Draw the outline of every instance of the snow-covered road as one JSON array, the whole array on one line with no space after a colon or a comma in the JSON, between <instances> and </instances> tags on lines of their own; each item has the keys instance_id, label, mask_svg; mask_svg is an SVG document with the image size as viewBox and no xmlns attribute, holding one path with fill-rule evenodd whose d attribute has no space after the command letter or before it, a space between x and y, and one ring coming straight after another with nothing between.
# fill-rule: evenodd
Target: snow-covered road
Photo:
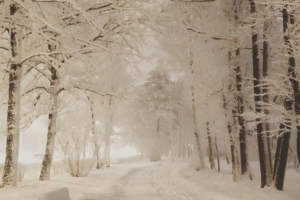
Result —
<instances>
[{"instance_id":1,"label":"snow-covered road","mask_svg":"<svg viewBox=\"0 0 300 200\"><path fill-rule=\"evenodd\" d=\"M87 177L75 178L71 177L67 174L53 177L51 181L40 182L38 181L29 181L19 184L19 188L9 189L0 189L0 200L37 200L41 194L64 187L69 188L71 200L79 200L84 196L90 196L97 200L251 200L255 199L260 200L294 200L298 199L299 186L297 186L299 181L299 174L290 169L287 174L286 190L283 192L278 192L272 187L265 189L260 189L259 184L259 177L253 172L255 181L248 181L248 179L240 180L239 183L233 183L230 171L230 165L226 166L225 163L223 166L228 168L219 173L213 170L207 170L196 172L189 162L178 162L174 163L166 162L155 163L145 162L138 162L136 163L114 165L110 168L92 171ZM251 167L255 169L256 165Z\"/></svg>"},{"instance_id":2,"label":"snow-covered road","mask_svg":"<svg viewBox=\"0 0 300 200\"><path fill-rule=\"evenodd\" d=\"M100 199L113 200L153 200L193 200L192 196L191 191L187 190L184 184L184 178L178 174L178 168L183 166L178 164L178 167L175 167L170 164L164 163L157 165L148 167L138 168L131 169L128 173L115 182L117 183L112 187L111 194L109 194L105 197Z\"/></svg>"}]
</instances>

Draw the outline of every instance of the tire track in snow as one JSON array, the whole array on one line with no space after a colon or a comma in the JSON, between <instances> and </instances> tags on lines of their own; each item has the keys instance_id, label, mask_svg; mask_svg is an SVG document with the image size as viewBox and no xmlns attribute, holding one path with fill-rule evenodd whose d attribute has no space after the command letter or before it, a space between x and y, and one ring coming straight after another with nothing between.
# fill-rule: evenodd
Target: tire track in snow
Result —
<instances>
[{"instance_id":1,"label":"tire track in snow","mask_svg":"<svg viewBox=\"0 0 300 200\"><path fill-rule=\"evenodd\" d=\"M125 186L128 185L129 182L132 177L137 173L143 169L141 168L134 168L130 170L126 175L122 177L118 180L117 184L115 184L112 188L114 192L112 196L108 199L115 200L123 200L127 197L125 192L124 189Z\"/></svg>"},{"instance_id":2,"label":"tire track in snow","mask_svg":"<svg viewBox=\"0 0 300 200\"><path fill-rule=\"evenodd\" d=\"M162 164L164 165L146 166L148 167L135 168L131 170L125 175L116 181L116 182L111 188L112 192L104 196L102 196L101 200L195 200L193 197L193 192L183 185L184 183L182 180L184 179L179 172L179 168L171 164Z\"/></svg>"},{"instance_id":3,"label":"tire track in snow","mask_svg":"<svg viewBox=\"0 0 300 200\"><path fill-rule=\"evenodd\" d=\"M174 175L172 167L169 165L160 168L156 168L151 170L148 174L147 178L149 179L152 186L156 192L158 196L154 199L175 200L193 200L193 199L187 191L183 190L183 189L179 184L178 182L173 179Z\"/></svg>"}]
</instances>

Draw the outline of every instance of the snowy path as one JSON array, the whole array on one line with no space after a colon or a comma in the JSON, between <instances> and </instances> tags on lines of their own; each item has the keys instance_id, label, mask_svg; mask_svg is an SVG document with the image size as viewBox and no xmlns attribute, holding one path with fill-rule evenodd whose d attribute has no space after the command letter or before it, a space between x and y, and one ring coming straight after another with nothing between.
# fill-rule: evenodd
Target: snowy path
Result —
<instances>
[{"instance_id":1,"label":"snowy path","mask_svg":"<svg viewBox=\"0 0 300 200\"><path fill-rule=\"evenodd\" d=\"M100 196L100 200L251 200L255 199L260 200L298 200L298 192L300 188L298 183L300 179L299 174L294 172L293 170L288 171L289 181L286 185L287 189L283 192L279 192L272 187L264 189L259 188L259 177L253 172L256 181L251 181L247 179L241 180L237 183L233 183L230 171L230 165L226 166L228 169L221 173L217 173L216 171L206 170L200 172L196 172L190 164L183 162L172 163L162 162L163 163L152 165L145 165L141 167L137 167L133 168L117 180L115 182L110 188L110 192L105 195Z\"/></svg>"},{"instance_id":2,"label":"snowy path","mask_svg":"<svg viewBox=\"0 0 300 200\"><path fill-rule=\"evenodd\" d=\"M172 163L162 162L162 163L150 166L137 167L130 170L124 175L114 182L116 183L110 188L110 192L100 198L102 200L251 200L255 199L260 200L298 200L298 191L297 187L299 180L299 174L294 174L292 170L290 176L290 181L287 185L289 191L282 192L276 191L273 187L265 189L261 189L259 186L259 180L257 176L255 181L251 181L247 179L242 180L238 183L233 183L230 171L224 171L222 174L208 169L197 173L190 164L182 162ZM291 179L291 174L296 175L297 179Z\"/></svg>"},{"instance_id":3,"label":"snowy path","mask_svg":"<svg viewBox=\"0 0 300 200\"><path fill-rule=\"evenodd\" d=\"M51 181L42 182L36 181L30 181L19 184L19 188L9 189L4 189L0 190L0 200L36 200L39 195L63 187L68 187L70 192L71 200L78 200L86 194L93 194L102 200L184 200L193 200L189 191L184 188L183 181L183 177L179 173L180 169L188 165L189 164L183 163L176 165L166 162L162 162L160 163L141 163L118 165L102 170L96 170L91 172L88 177L78 178L73 178L68 175L55 176Z\"/></svg>"},{"instance_id":4,"label":"snowy path","mask_svg":"<svg viewBox=\"0 0 300 200\"><path fill-rule=\"evenodd\" d=\"M118 180L115 185L113 185L111 189L111 193L104 196L99 196L105 200L144 200L193 200L188 190L186 190L182 184L181 185L182 181L177 181L181 178L178 175L178 171L170 164L165 163L159 165L141 168L135 168L131 170L125 175Z\"/></svg>"},{"instance_id":5,"label":"snowy path","mask_svg":"<svg viewBox=\"0 0 300 200\"><path fill-rule=\"evenodd\" d=\"M197 173L192 166L186 162L178 162L174 163L164 162L157 163L141 162L136 163L115 165L110 168L92 171L88 177L77 178L73 178L66 174L54 177L51 181L42 182L36 181L30 181L19 184L19 188L9 189L0 189L0 200L37 200L39 195L63 187L68 187L70 194L72 200L78 200L86 194L91 194L97 196L99 200L251 200L255 199L260 200L294 200L298 199L299 183L300 179L299 174L294 172L293 170L289 170L286 185L286 190L283 192L276 191L273 187L266 189L259 189L259 180L258 173L253 174L255 179L254 181L242 180L237 183L232 182L232 177L230 173L230 165L222 165L227 168L220 173L208 169ZM255 165L251 167L255 170Z\"/></svg>"}]
</instances>

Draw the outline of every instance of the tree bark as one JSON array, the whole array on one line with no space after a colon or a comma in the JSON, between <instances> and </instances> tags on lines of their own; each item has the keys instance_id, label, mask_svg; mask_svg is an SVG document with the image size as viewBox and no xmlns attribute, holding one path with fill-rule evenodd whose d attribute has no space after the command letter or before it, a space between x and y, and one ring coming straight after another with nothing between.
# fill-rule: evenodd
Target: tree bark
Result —
<instances>
[{"instance_id":1,"label":"tree bark","mask_svg":"<svg viewBox=\"0 0 300 200\"><path fill-rule=\"evenodd\" d=\"M211 135L210 130L210 124L208 121L206 124L207 137L208 141L208 153L210 165L211 169L215 169L215 162L213 154L213 147Z\"/></svg>"},{"instance_id":2,"label":"tree bark","mask_svg":"<svg viewBox=\"0 0 300 200\"><path fill-rule=\"evenodd\" d=\"M195 89L193 85L191 87L192 106L192 113L193 111L192 118L193 116L194 133L196 141L197 147L197 151L200 163L200 165L199 169L203 169L205 168L205 164L203 155L202 151L200 135L199 134L197 124L197 114L196 110L195 93ZM190 61L191 72L192 76L194 76L193 61L193 56L192 52L190 52L191 62Z\"/></svg>"},{"instance_id":3,"label":"tree bark","mask_svg":"<svg viewBox=\"0 0 300 200\"><path fill-rule=\"evenodd\" d=\"M232 126L230 122L228 120L227 125L228 131L230 142L231 157L232 165L232 169L233 181L236 182L237 180L237 168L236 157L235 142L232 131ZM227 119L228 118L227 111L227 105L224 93L223 95L223 107L225 111L225 115ZM229 163L227 155L226 154L227 163ZM233 112L233 117L235 117L235 115Z\"/></svg>"},{"instance_id":4,"label":"tree bark","mask_svg":"<svg viewBox=\"0 0 300 200\"><path fill-rule=\"evenodd\" d=\"M10 65L9 78L8 99L7 122L7 131L6 154L3 175L2 187L14 186L15 188L17 185L17 178L18 164L19 142L19 129L20 97L20 87L22 70L22 66L15 61L19 58L17 32L16 26L12 22L10 32L10 46L12 55L12 60ZM10 4L10 15L14 16L18 9L15 4Z\"/></svg>"},{"instance_id":5,"label":"tree bark","mask_svg":"<svg viewBox=\"0 0 300 200\"><path fill-rule=\"evenodd\" d=\"M229 120L229 116L227 113L228 111L226 99L224 93L223 94L223 108L225 111L225 116L227 119L227 126L230 142L231 159L232 163L232 171L233 181L236 182L237 180L237 171L239 168L237 161L236 149L235 144L235 140L233 135L232 128L231 120ZM238 1L236 0L233 5L234 9L234 23L232 23L231 17L229 22L235 26L237 24L238 18L238 4L237 6ZM228 61L230 68L229 66L229 70L231 70L233 64L232 61L232 52L233 54L232 45L235 43L231 42L230 45L230 50L228 56L229 60ZM234 107L232 110L232 115L233 123L235 127L237 126L236 117L236 111ZM229 165L229 160L226 153L227 164L228 163ZM230 91L231 85L230 83L227 90ZM230 35L232 35L232 32L230 32ZM235 53L239 53L239 51Z\"/></svg>"},{"instance_id":6,"label":"tree bark","mask_svg":"<svg viewBox=\"0 0 300 200\"><path fill-rule=\"evenodd\" d=\"M269 99L269 87L267 79L268 79L269 73L269 45L267 35L268 30L268 26L267 21L264 26L264 33L263 51L263 76L264 80L263 89L263 95L264 109L264 113L267 117L267 121L268 119L269 114L270 116L270 111L268 107ZM264 132L266 132L267 138L266 137L267 145L267 153L269 158L268 159L270 170L268 170L267 175L270 177L272 173L273 170L272 165L272 152L271 141L270 128L270 124L266 121L265 123L264 121Z\"/></svg>"},{"instance_id":7,"label":"tree bark","mask_svg":"<svg viewBox=\"0 0 300 200\"><path fill-rule=\"evenodd\" d=\"M157 139L155 140L150 152L148 156L148 158L149 158L151 162L156 162L160 160L161 160L161 152L160 154L157 142L158 139L159 141L160 133L160 119L158 118L156 122L156 126L157 130L156 135Z\"/></svg>"},{"instance_id":8,"label":"tree bark","mask_svg":"<svg viewBox=\"0 0 300 200\"><path fill-rule=\"evenodd\" d=\"M216 152L217 160L218 172L221 172L220 161L220 157L217 141L217 137L215 137L215 144Z\"/></svg>"},{"instance_id":9,"label":"tree bark","mask_svg":"<svg viewBox=\"0 0 300 200\"><path fill-rule=\"evenodd\" d=\"M236 162L237 170L238 174L241 174L240 167L240 163L238 153L236 148Z\"/></svg>"},{"instance_id":10,"label":"tree bark","mask_svg":"<svg viewBox=\"0 0 300 200\"><path fill-rule=\"evenodd\" d=\"M236 71L237 93L238 91L237 98L237 104L238 116L237 114L238 122L240 127L239 132L240 149L241 165L241 174L244 175L249 173L248 165L248 161L247 142L247 134L245 124L245 120L243 116L244 112L244 99L242 93L242 78L240 70L240 66L237 66ZM239 53L236 54L239 55Z\"/></svg>"},{"instance_id":11,"label":"tree bark","mask_svg":"<svg viewBox=\"0 0 300 200\"><path fill-rule=\"evenodd\" d=\"M56 69L52 66L50 67L51 75L51 84L50 82L51 90L51 102L49 118L49 123L47 136L47 140L45 152L42 164L42 167L40 175L40 181L49 180L50 180L51 167L52 165L54 150L55 146L56 128L57 113L58 107L58 95L57 91L58 87L58 78Z\"/></svg>"},{"instance_id":12,"label":"tree bark","mask_svg":"<svg viewBox=\"0 0 300 200\"><path fill-rule=\"evenodd\" d=\"M9 95L8 100L7 123L7 133L6 152L6 156L3 174L3 187L10 186L17 186L17 178L18 162L19 140L19 127L20 97L20 88L21 70L21 66L16 64L12 64L10 69L9 78Z\"/></svg>"},{"instance_id":13,"label":"tree bark","mask_svg":"<svg viewBox=\"0 0 300 200\"><path fill-rule=\"evenodd\" d=\"M256 117L257 129L257 134L259 154L260 163L261 179L261 187L263 188L270 185L272 181L272 172L271 172L269 156L266 137L263 136L263 123L260 117ZM255 109L257 114L261 116L262 108L262 93L261 86L260 86L262 82L261 77L261 68L259 62L259 48L257 42L258 38L258 34L256 33L254 29L255 28L253 25L252 30L253 28L252 39L252 50L253 56L252 54L253 62L253 74L254 82L253 80L254 89L254 93ZM250 0L251 11L251 15L256 13L256 5L254 1L255 0ZM266 43L264 43L264 50L263 55L266 56L267 51L266 47ZM264 57L264 62L266 62L267 57ZM253 21L254 25L255 21Z\"/></svg>"},{"instance_id":14,"label":"tree bark","mask_svg":"<svg viewBox=\"0 0 300 200\"><path fill-rule=\"evenodd\" d=\"M276 149L275 154L274 164L273 173L273 178L274 180L275 176L279 160L280 156L281 149L282 137L279 137L283 134L284 134L285 125L282 123L280 123L280 130L278 136Z\"/></svg>"},{"instance_id":15,"label":"tree bark","mask_svg":"<svg viewBox=\"0 0 300 200\"><path fill-rule=\"evenodd\" d=\"M243 81L241 72L241 68L238 61L237 60L240 56L240 50L238 46L235 51L236 61L235 67L236 79L236 87L237 91L236 98L237 109L238 115L237 114L238 122L240 127L239 132L240 147L241 167L241 174L244 175L248 174L249 172L247 145L247 133L245 125L245 120L243 116L244 112L244 98L242 93ZM235 16L235 23L239 22L238 21L238 1L236 1L236 4L234 8Z\"/></svg>"},{"instance_id":16,"label":"tree bark","mask_svg":"<svg viewBox=\"0 0 300 200\"><path fill-rule=\"evenodd\" d=\"M277 143L276 156L274 167L274 178L275 186L277 189L282 191L283 190L285 174L287 162L288 152L289 148L290 132L291 121L288 118L287 120L283 126L286 128L282 132L278 139Z\"/></svg>"},{"instance_id":17,"label":"tree bark","mask_svg":"<svg viewBox=\"0 0 300 200\"><path fill-rule=\"evenodd\" d=\"M233 140L231 125L228 125L229 134L230 138L230 140L231 146L230 144L231 149L231 153L232 169L233 181L236 182L237 180L237 165L236 158L235 149L234 138Z\"/></svg>"},{"instance_id":18,"label":"tree bark","mask_svg":"<svg viewBox=\"0 0 300 200\"><path fill-rule=\"evenodd\" d=\"M285 122L281 125L283 128L283 132L279 136L277 144L275 164L274 167L274 177L275 187L279 190L283 190L285 174L286 169L288 152L289 148L289 143L291 131L291 119L286 115ZM282 12L283 22L284 40L288 50L289 59L288 63L289 65L288 70L288 74L289 80L293 88L295 83L293 76L295 76L295 60L292 47L288 33L289 32L288 28L290 16L286 8L284 8ZM286 111L291 115L293 110L293 105L295 105L294 99L290 97L286 97L284 105ZM293 17L291 17L292 22L293 24Z\"/></svg>"},{"instance_id":19,"label":"tree bark","mask_svg":"<svg viewBox=\"0 0 300 200\"><path fill-rule=\"evenodd\" d=\"M169 129L171 149L171 160L173 163L175 154L174 149L174 144L173 137L172 122L173 122L172 115L172 100L171 102L172 97L171 82L169 79L170 94L169 99L170 97L169 102L170 106L169 115Z\"/></svg>"},{"instance_id":20,"label":"tree bark","mask_svg":"<svg viewBox=\"0 0 300 200\"><path fill-rule=\"evenodd\" d=\"M105 156L105 163L106 167L110 167L110 137L105 143L105 154L104 152Z\"/></svg>"},{"instance_id":21,"label":"tree bark","mask_svg":"<svg viewBox=\"0 0 300 200\"><path fill-rule=\"evenodd\" d=\"M292 44L289 37L289 32L287 24L289 23L292 25L296 24L295 23L294 14L290 14L290 16L287 12L287 16L288 15L286 20L289 20L285 26L284 24L284 33L286 34L284 37L285 44L288 48L289 61L289 65L288 74L290 78L289 79L290 82L293 90L295 115L296 114L299 118L300 116L300 89L297 72L296 65L296 60L294 56L294 52ZM299 120L297 120L297 127L296 125L297 131L297 156L300 163L300 129Z\"/></svg>"},{"instance_id":22,"label":"tree bark","mask_svg":"<svg viewBox=\"0 0 300 200\"><path fill-rule=\"evenodd\" d=\"M239 129L239 139L240 145L241 171L241 175L245 175L249 173L248 162L247 140L247 133L245 125L245 120L243 116L244 112L244 98L242 92L242 82L241 69L239 65L238 65L235 70L236 70L237 94L237 103L237 120L240 128ZM239 49L238 48L236 52L237 58L239 55Z\"/></svg>"},{"instance_id":23,"label":"tree bark","mask_svg":"<svg viewBox=\"0 0 300 200\"><path fill-rule=\"evenodd\" d=\"M94 137L93 146L94 144L94 158L96 158L96 169L100 169L101 167L100 147L100 140L99 136L96 131L96 126L94 110L94 104L93 95L89 96L91 97L87 96L87 97L90 103L91 119L91 127L92 133Z\"/></svg>"}]
</instances>

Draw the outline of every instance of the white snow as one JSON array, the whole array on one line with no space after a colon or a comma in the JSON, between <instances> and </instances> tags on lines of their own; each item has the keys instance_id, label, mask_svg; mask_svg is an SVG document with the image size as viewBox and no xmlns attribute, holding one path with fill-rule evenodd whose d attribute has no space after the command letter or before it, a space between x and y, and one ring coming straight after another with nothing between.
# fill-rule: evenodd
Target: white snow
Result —
<instances>
[{"instance_id":1,"label":"white snow","mask_svg":"<svg viewBox=\"0 0 300 200\"><path fill-rule=\"evenodd\" d=\"M38 200L70 200L68 188L62 188L60 189L46 193L40 196Z\"/></svg>"},{"instance_id":2,"label":"white snow","mask_svg":"<svg viewBox=\"0 0 300 200\"><path fill-rule=\"evenodd\" d=\"M37 200L40 195L65 187L69 189L71 200L78 200L84 197L92 197L97 200L151 200L155 199L178 200L284 200L297 200L299 196L299 190L300 174L292 169L287 170L287 177L285 183L285 190L282 192L278 191L272 187L265 189L260 189L260 183L258 163L252 163L251 167L254 178L254 181L250 181L246 177L242 179L240 178L238 183L233 183L229 165L222 161L222 172L220 173L208 169L199 172L195 171L195 166L189 160L178 160L173 163L169 161L163 161L158 163L140 162L113 165L112 167L101 170L94 170L87 177L77 178L73 178L66 174L53 177L51 181L40 182L38 181L27 181L19 184L19 188L10 188L0 189L0 200Z\"/></svg>"}]
</instances>

